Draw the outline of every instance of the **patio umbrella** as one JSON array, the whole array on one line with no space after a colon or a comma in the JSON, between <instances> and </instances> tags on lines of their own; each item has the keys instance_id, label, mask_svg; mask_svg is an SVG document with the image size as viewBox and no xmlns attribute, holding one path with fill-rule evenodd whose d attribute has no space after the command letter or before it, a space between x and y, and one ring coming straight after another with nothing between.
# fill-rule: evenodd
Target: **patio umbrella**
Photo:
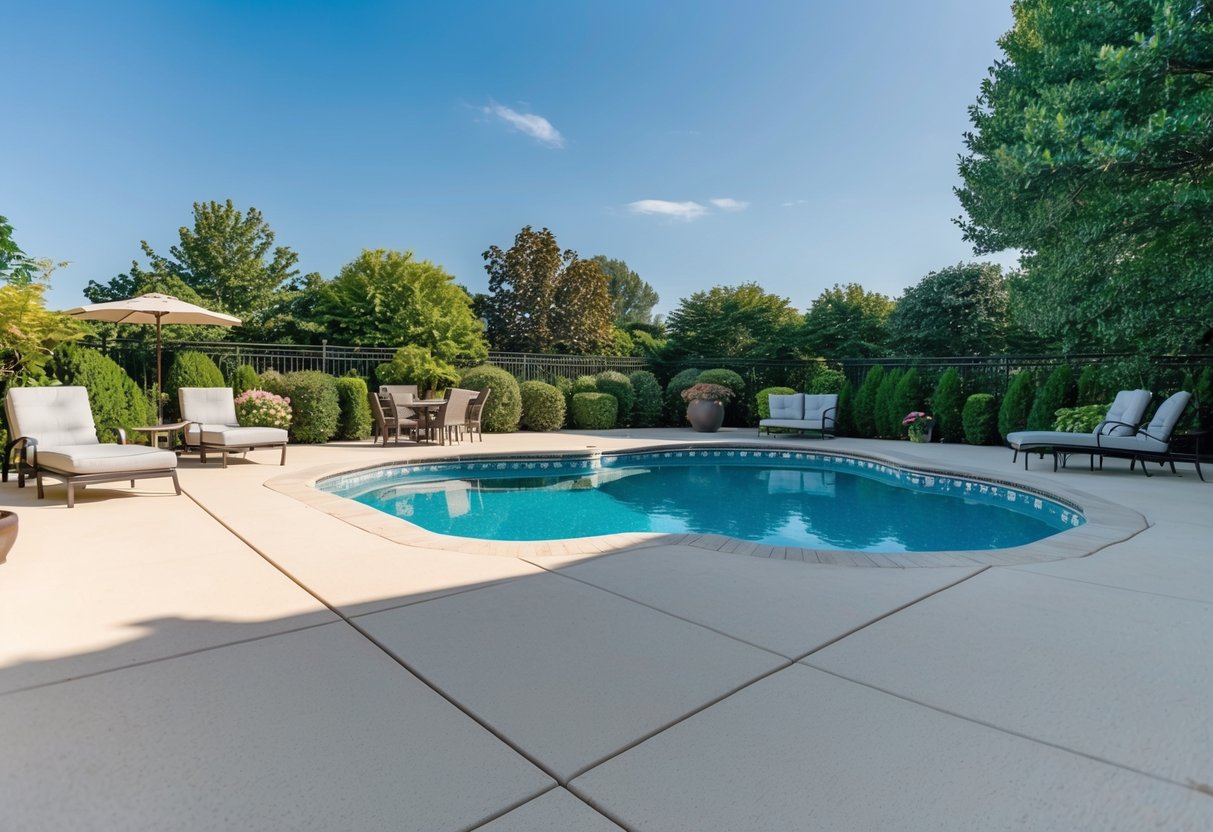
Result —
<instances>
[{"instance_id":1,"label":"patio umbrella","mask_svg":"<svg viewBox=\"0 0 1213 832\"><path fill-rule=\"evenodd\" d=\"M155 324L156 330L157 383L156 387L157 421L162 422L161 391L162 387L161 342L161 325L166 324L183 324L233 326L239 325L241 320L230 315L212 311L165 294L149 293L123 300L89 305L68 310L65 314L81 319L118 323Z\"/></svg>"}]
</instances>

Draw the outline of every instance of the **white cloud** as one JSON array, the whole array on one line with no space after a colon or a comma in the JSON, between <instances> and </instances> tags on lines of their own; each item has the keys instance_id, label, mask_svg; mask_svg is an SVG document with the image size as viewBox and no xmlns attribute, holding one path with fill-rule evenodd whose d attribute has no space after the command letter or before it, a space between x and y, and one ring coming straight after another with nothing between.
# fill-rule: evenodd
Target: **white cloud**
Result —
<instances>
[{"instance_id":1,"label":"white cloud","mask_svg":"<svg viewBox=\"0 0 1213 832\"><path fill-rule=\"evenodd\" d=\"M704 206L694 201L676 202L664 200L648 199L629 203L627 207L635 214L650 215L663 215L689 221L700 217L707 211Z\"/></svg>"},{"instance_id":2,"label":"white cloud","mask_svg":"<svg viewBox=\"0 0 1213 832\"><path fill-rule=\"evenodd\" d=\"M804 199L797 199L795 200L788 201L781 203L781 207L794 207L800 205L807 204L808 200Z\"/></svg>"},{"instance_id":3,"label":"white cloud","mask_svg":"<svg viewBox=\"0 0 1213 832\"><path fill-rule=\"evenodd\" d=\"M520 113L508 107L496 104L492 104L481 109L485 114L500 119L515 129L550 147L561 148L564 144L564 138L558 130L544 117L528 113Z\"/></svg>"},{"instance_id":4,"label":"white cloud","mask_svg":"<svg viewBox=\"0 0 1213 832\"><path fill-rule=\"evenodd\" d=\"M739 211L744 210L749 207L749 202L728 198L714 198L709 200L712 205L721 210L728 211Z\"/></svg>"}]
</instances>

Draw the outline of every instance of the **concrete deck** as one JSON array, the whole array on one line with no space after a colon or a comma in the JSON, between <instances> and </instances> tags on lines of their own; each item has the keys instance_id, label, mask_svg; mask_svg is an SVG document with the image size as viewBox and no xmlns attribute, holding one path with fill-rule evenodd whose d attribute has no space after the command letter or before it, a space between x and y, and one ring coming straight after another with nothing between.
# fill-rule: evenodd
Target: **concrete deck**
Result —
<instances>
[{"instance_id":1,"label":"concrete deck","mask_svg":"<svg viewBox=\"0 0 1213 832\"><path fill-rule=\"evenodd\" d=\"M773 445L877 454L898 462L998 478L1065 497L1121 524L1110 539L1078 534L1044 557L916 568L871 568L755 554L714 541L623 538L581 546L512 545L494 552L437 541L385 516L377 524L294 488L318 473L455 453L603 449L706 440L759 441L754 430L705 435L665 431L498 435L452 448L372 447L368 442L291 448L285 469L269 451L221 467L182 459L182 498L158 481L87 489L69 511L56 485L40 503L32 490L0 485L0 505L20 512L21 536L0 572L0 827L6 830L129 829L658 830L1207 830L1213 826L1213 491L1188 466L1147 479L1120 461L1053 472L1047 460L1025 474L1006 449L851 440L771 439Z\"/></svg>"}]
</instances>

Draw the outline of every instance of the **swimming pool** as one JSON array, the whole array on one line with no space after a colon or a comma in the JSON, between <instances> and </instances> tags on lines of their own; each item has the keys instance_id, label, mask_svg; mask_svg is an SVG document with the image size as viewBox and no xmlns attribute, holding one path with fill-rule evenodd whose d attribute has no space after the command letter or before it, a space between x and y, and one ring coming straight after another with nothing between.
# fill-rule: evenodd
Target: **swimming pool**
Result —
<instances>
[{"instance_id":1,"label":"swimming pool","mask_svg":"<svg viewBox=\"0 0 1213 832\"><path fill-rule=\"evenodd\" d=\"M927 552L998 549L1024 545L1084 524L1078 509L1018 487L956 476L916 471L857 456L778 450L718 447L567 456L439 461L378 468L331 477L316 484L323 490L352 499L439 534L499 541L540 541L632 532L717 534L767 545L874 552Z\"/></svg>"}]
</instances>

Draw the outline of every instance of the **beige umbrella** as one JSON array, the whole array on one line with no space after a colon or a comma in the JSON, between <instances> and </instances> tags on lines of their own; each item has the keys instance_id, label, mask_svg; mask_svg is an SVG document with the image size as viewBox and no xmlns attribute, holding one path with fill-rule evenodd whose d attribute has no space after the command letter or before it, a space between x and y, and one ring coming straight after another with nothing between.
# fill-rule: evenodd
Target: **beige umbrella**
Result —
<instances>
[{"instance_id":1,"label":"beige umbrella","mask_svg":"<svg viewBox=\"0 0 1213 832\"><path fill-rule=\"evenodd\" d=\"M81 319L118 323L154 324L156 329L157 384L156 388L157 420L162 421L161 387L162 383L161 350L161 325L166 324L184 324L230 326L240 325L241 320L233 316L209 310L164 294L149 293L123 300L89 305L68 310L65 314Z\"/></svg>"}]
</instances>

